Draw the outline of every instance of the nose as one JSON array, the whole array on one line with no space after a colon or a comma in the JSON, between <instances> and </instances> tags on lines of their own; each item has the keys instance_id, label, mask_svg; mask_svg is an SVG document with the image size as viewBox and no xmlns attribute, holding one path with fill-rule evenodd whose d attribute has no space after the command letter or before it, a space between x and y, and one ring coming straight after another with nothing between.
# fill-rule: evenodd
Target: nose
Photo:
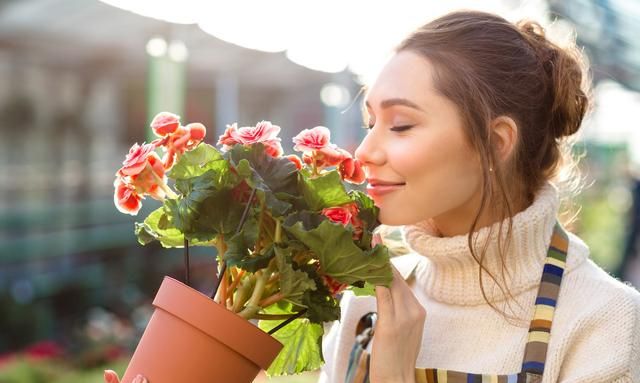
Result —
<instances>
[{"instance_id":1,"label":"nose","mask_svg":"<svg viewBox=\"0 0 640 383\"><path fill-rule=\"evenodd\" d=\"M384 164L385 160L384 146L380 140L376 131L375 127L370 129L354 153L356 159L365 167L374 165L378 166Z\"/></svg>"}]
</instances>

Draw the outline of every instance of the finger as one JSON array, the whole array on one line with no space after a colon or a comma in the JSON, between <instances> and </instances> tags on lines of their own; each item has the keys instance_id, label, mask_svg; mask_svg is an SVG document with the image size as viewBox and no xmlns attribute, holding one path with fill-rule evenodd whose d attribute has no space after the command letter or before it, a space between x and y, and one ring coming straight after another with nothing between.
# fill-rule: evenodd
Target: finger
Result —
<instances>
[{"instance_id":1,"label":"finger","mask_svg":"<svg viewBox=\"0 0 640 383\"><path fill-rule=\"evenodd\" d=\"M143 376L139 374L133 379L132 383L148 383L148 380Z\"/></svg>"},{"instance_id":2,"label":"finger","mask_svg":"<svg viewBox=\"0 0 640 383\"><path fill-rule=\"evenodd\" d=\"M380 235L380 234L377 233L372 236L371 245L371 247L375 247L377 244L381 244L383 243L382 238Z\"/></svg>"},{"instance_id":3,"label":"finger","mask_svg":"<svg viewBox=\"0 0 640 383\"><path fill-rule=\"evenodd\" d=\"M392 319L394 315L394 309L391 291L389 288L382 286L376 286L375 288L377 311L379 318L387 318Z\"/></svg>"},{"instance_id":4,"label":"finger","mask_svg":"<svg viewBox=\"0 0 640 383\"><path fill-rule=\"evenodd\" d=\"M111 370L104 370L104 382L107 383L119 383L120 381L118 375L115 371Z\"/></svg>"},{"instance_id":5,"label":"finger","mask_svg":"<svg viewBox=\"0 0 640 383\"><path fill-rule=\"evenodd\" d=\"M396 291L400 293L410 291L410 289L404 278L394 265L391 265L392 272L393 276L392 282L390 288L393 295Z\"/></svg>"},{"instance_id":6,"label":"finger","mask_svg":"<svg viewBox=\"0 0 640 383\"><path fill-rule=\"evenodd\" d=\"M390 285L391 300L394 306L393 309L396 312L401 312L407 309L407 306L411 304L418 304L417 300L411 289L404 279L404 278L396 268L392 264L393 280L391 286Z\"/></svg>"}]
</instances>

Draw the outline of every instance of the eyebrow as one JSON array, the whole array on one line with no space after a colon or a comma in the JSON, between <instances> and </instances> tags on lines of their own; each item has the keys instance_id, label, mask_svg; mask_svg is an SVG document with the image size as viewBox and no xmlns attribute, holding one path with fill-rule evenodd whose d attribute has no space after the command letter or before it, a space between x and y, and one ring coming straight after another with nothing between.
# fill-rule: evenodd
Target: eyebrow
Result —
<instances>
[{"instance_id":1,"label":"eyebrow","mask_svg":"<svg viewBox=\"0 0 640 383\"><path fill-rule=\"evenodd\" d=\"M406 106L423 112L423 109L413 102L407 99L401 98L393 98L384 100L380 104L380 106L383 110L392 106L399 105ZM367 107L371 108L370 103L366 99L365 103Z\"/></svg>"}]
</instances>

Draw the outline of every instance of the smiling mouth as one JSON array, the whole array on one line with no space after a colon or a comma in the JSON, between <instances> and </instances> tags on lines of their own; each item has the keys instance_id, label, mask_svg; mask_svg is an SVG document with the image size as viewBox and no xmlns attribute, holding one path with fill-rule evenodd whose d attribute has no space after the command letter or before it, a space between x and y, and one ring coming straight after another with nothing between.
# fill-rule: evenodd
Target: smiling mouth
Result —
<instances>
[{"instance_id":1,"label":"smiling mouth","mask_svg":"<svg viewBox=\"0 0 640 383\"><path fill-rule=\"evenodd\" d=\"M369 186L372 187L377 187L394 186L402 186L406 184L404 183L396 183L392 184L388 183L383 184L381 183L377 184L373 183L370 183Z\"/></svg>"},{"instance_id":2,"label":"smiling mouth","mask_svg":"<svg viewBox=\"0 0 640 383\"><path fill-rule=\"evenodd\" d=\"M374 197L379 196L393 192L398 190L405 186L405 183L400 183L398 184L371 184L367 185L367 191L370 195Z\"/></svg>"}]
</instances>

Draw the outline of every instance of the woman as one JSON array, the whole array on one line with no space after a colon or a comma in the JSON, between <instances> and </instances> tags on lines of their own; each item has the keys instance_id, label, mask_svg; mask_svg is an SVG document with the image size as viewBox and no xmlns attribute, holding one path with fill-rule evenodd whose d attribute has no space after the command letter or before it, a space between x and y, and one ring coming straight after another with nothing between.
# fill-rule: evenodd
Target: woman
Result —
<instances>
[{"instance_id":1,"label":"woman","mask_svg":"<svg viewBox=\"0 0 640 383\"><path fill-rule=\"evenodd\" d=\"M580 56L575 47L562 49L547 40L539 24L525 22L514 25L497 16L479 12L455 12L432 21L405 38L366 95L369 132L355 153L366 169L370 194L380 208L380 221L386 225L403 226L405 240L414 253L395 259L398 271L390 288L377 287L375 300L346 294L341 302L342 318L325 337L322 382L368 381L377 382L451 381L640 382L640 293L614 279L588 259L588 248L580 239L555 226L560 197L552 181L571 163L565 139L577 132L588 105L585 76ZM353 355L356 332L363 334L361 318L370 312L378 312L368 365Z\"/></svg>"},{"instance_id":2,"label":"woman","mask_svg":"<svg viewBox=\"0 0 640 383\"><path fill-rule=\"evenodd\" d=\"M612 278L588 259L588 247L578 238L555 224L559 206L558 188L552 182L570 162L566 138L577 132L588 105L582 62L576 48L562 49L548 41L537 23L512 24L495 15L478 12L455 12L428 23L403 40L366 95L369 132L355 153L368 173L368 191L380 208L380 222L390 226L402 226L404 237L413 253L393 258L395 276L390 288L376 287L376 297L342 296L342 317L325 336L323 347L325 360L320 382L445 382L466 381L517 382L640 382L640 293ZM361 342L369 312L377 312L374 335L365 352L354 354L357 331Z\"/></svg>"}]
</instances>

